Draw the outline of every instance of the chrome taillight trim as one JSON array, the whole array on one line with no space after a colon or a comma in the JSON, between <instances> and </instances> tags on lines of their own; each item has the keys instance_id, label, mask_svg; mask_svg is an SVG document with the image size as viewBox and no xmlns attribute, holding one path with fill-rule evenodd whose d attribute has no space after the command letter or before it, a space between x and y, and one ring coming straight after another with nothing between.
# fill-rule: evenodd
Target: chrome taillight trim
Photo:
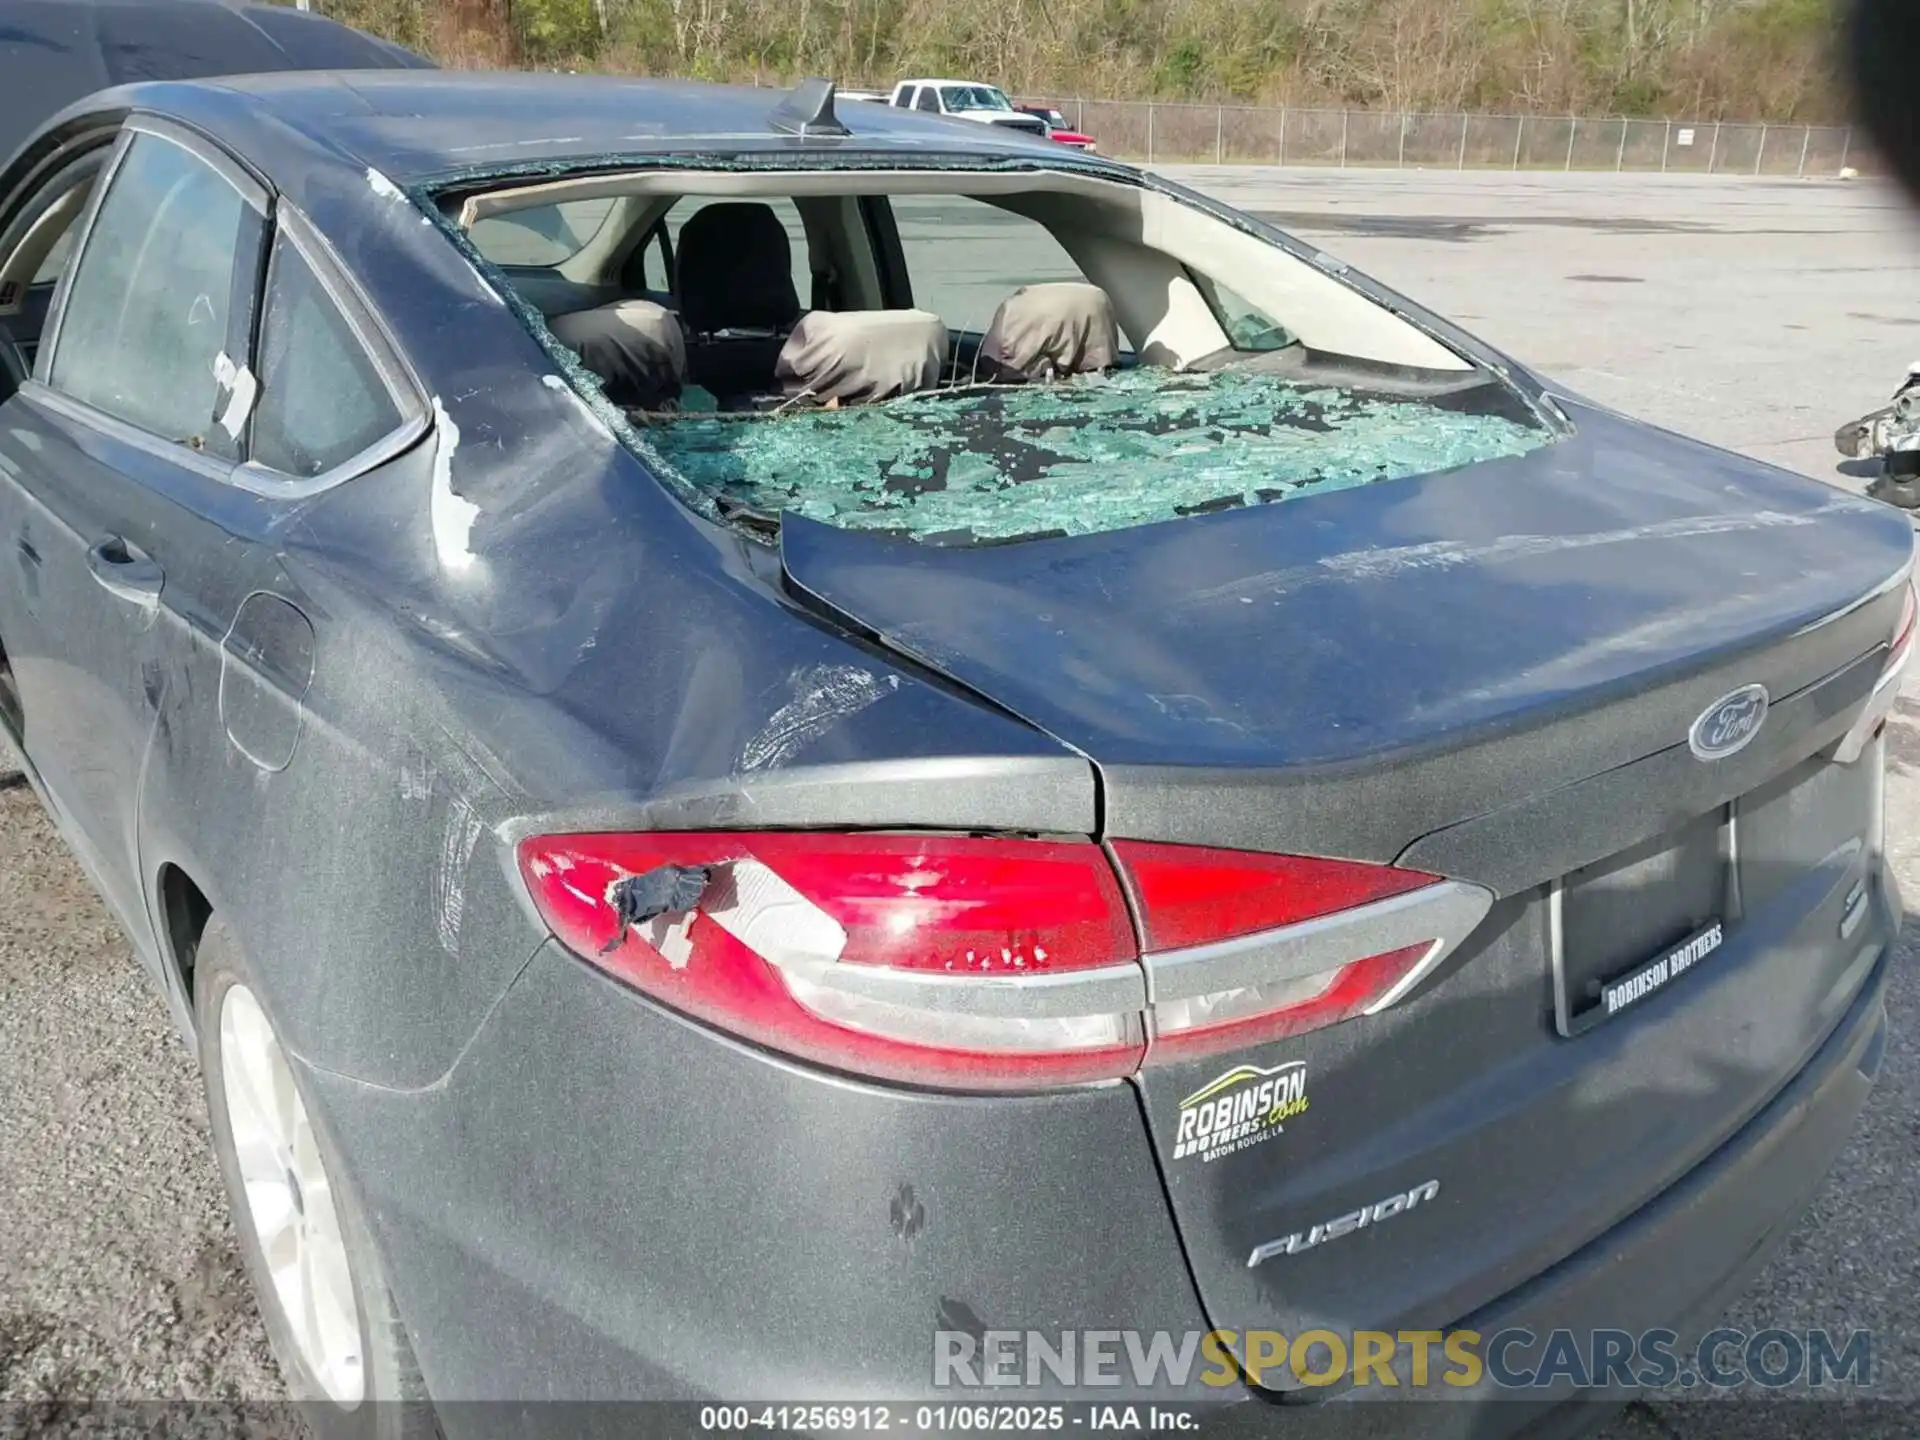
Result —
<instances>
[{"instance_id":1,"label":"chrome taillight trim","mask_svg":"<svg viewBox=\"0 0 1920 1440\"><path fill-rule=\"evenodd\" d=\"M1890 650L1884 668L1855 723L1836 745L1833 755L1835 762L1845 765L1856 762L1873 738L1880 725L1892 712L1896 705L1902 682L1915 650L1916 636L1911 630L1897 650Z\"/></svg>"},{"instance_id":2,"label":"chrome taillight trim","mask_svg":"<svg viewBox=\"0 0 1920 1440\"><path fill-rule=\"evenodd\" d=\"M928 1013L1017 1020L1064 1019L1150 1011L1158 1003L1209 996L1224 991L1324 974L1366 958L1424 943L1430 947L1419 963L1362 1013L1377 1014L1408 995L1476 929L1494 902L1491 890L1447 879L1397 896L1292 925L1226 941L1145 955L1140 961L1051 974L1040 971L962 974L903 970L838 963L775 962L779 968L803 971L807 980L848 995Z\"/></svg>"},{"instance_id":3,"label":"chrome taillight trim","mask_svg":"<svg viewBox=\"0 0 1920 1440\"><path fill-rule=\"evenodd\" d=\"M1236 988L1319 975L1365 958L1432 941L1433 949L1408 976L1364 1011L1371 1015L1403 998L1476 928L1492 906L1494 894L1484 887L1445 879L1413 891L1292 925L1220 942L1143 956L1151 1003L1205 996Z\"/></svg>"},{"instance_id":4,"label":"chrome taillight trim","mask_svg":"<svg viewBox=\"0 0 1920 1440\"><path fill-rule=\"evenodd\" d=\"M1012 1019L1066 1019L1143 1011L1147 1006L1146 980L1137 962L1058 972L949 973L905 970L843 962L808 963L774 959L775 968L802 973L807 980L845 994L929 1013Z\"/></svg>"}]
</instances>

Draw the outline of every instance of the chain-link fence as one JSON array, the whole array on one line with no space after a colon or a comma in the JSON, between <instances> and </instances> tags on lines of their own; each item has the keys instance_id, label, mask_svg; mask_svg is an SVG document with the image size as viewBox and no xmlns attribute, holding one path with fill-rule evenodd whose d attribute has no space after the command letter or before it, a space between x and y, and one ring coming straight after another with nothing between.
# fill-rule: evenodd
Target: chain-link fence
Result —
<instances>
[{"instance_id":1,"label":"chain-link fence","mask_svg":"<svg viewBox=\"0 0 1920 1440\"><path fill-rule=\"evenodd\" d=\"M1645 119L1437 114L1077 100L1056 103L1070 127L1092 136L1101 154L1145 162L1412 167L1457 169L1669 171L1687 173L1789 176L1832 175L1849 166L1869 169L1849 127Z\"/></svg>"}]
</instances>

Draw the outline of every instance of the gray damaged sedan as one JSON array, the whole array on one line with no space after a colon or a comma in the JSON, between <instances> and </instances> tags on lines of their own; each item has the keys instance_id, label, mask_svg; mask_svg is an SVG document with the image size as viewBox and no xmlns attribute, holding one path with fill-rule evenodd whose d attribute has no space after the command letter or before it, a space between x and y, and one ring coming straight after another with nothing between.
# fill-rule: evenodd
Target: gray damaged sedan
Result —
<instances>
[{"instance_id":1,"label":"gray damaged sedan","mask_svg":"<svg viewBox=\"0 0 1920 1440\"><path fill-rule=\"evenodd\" d=\"M1883 727L1913 635L1912 530L1899 513L1591 406L1310 247L1150 174L1027 138L831 97L591 78L384 71L162 83L94 95L43 127L0 176L0 302L11 375L0 410L0 724L199 1052L237 1228L286 1377L328 1426L394 1432L434 1400L449 1434L505 1422L464 1399L929 1399L940 1333L1604 1327L1699 1334L1788 1232L1851 1130L1884 1054L1886 972L1900 909L1882 857ZM1269 1368L1213 1393L1254 1426L1292 1434L1299 1379ZM1480 1433L1589 1422L1577 1395L1479 1413Z\"/></svg>"}]
</instances>

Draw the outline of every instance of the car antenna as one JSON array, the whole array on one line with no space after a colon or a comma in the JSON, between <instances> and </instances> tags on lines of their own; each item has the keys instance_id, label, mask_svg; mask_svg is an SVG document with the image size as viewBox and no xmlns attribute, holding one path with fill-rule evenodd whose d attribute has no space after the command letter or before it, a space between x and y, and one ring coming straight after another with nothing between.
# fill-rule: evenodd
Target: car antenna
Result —
<instances>
[{"instance_id":1,"label":"car antenna","mask_svg":"<svg viewBox=\"0 0 1920 1440\"><path fill-rule=\"evenodd\" d=\"M852 132L835 115L835 86L832 80L824 78L809 78L801 81L770 114L768 123L773 130L806 138L814 136L848 136Z\"/></svg>"}]
</instances>

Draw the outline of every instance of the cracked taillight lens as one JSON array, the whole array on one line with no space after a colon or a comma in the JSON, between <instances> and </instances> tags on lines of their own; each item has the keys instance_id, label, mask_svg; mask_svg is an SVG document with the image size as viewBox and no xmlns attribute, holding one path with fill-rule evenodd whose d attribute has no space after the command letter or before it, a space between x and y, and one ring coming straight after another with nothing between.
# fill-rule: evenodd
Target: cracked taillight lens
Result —
<instances>
[{"instance_id":1,"label":"cracked taillight lens","mask_svg":"<svg viewBox=\"0 0 1920 1440\"><path fill-rule=\"evenodd\" d=\"M1103 852L1094 844L953 837L797 833L555 835L522 843L519 861L536 903L559 939L597 965L677 1010L774 1049L855 1073L968 1088L1032 1087L1122 1076L1136 1069L1144 1051L1144 985L1124 901ZM709 877L692 910L622 925L613 887L664 866L698 867Z\"/></svg>"}]
</instances>

